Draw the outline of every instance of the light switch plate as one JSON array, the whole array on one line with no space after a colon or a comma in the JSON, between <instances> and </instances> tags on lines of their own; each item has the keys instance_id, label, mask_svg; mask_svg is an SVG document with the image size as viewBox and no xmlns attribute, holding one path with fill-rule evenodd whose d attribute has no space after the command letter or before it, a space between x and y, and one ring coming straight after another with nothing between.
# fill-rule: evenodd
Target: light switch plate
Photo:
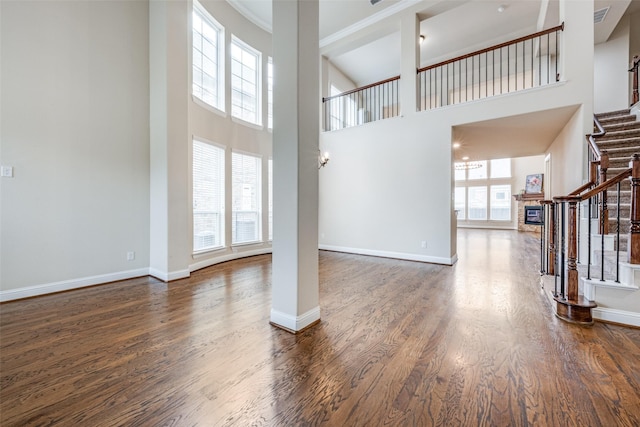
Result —
<instances>
[{"instance_id":1,"label":"light switch plate","mask_svg":"<svg viewBox=\"0 0 640 427\"><path fill-rule=\"evenodd\" d=\"M2 165L0 168L0 175L3 177L13 177L13 168L12 166L8 166Z\"/></svg>"}]
</instances>

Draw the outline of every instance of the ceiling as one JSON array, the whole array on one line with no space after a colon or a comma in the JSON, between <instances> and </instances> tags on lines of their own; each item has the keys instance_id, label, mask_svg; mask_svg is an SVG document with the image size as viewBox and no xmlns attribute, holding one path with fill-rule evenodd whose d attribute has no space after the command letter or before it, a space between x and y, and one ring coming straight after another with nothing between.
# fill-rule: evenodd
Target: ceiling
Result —
<instances>
[{"instance_id":1,"label":"ceiling","mask_svg":"<svg viewBox=\"0 0 640 427\"><path fill-rule=\"evenodd\" d=\"M362 86L400 74L401 61L399 20L393 17L408 8L420 17L420 33L427 37L420 47L420 67L554 26L559 24L559 0L384 0L374 5L368 0L319 0L319 35L322 54L358 86ZM594 25L595 44L606 41L627 9L640 11L640 0L595 0L594 10L610 7L604 21ZM270 32L272 28L272 0L227 0L231 5L256 24ZM497 11L501 5L504 11Z\"/></svg>"},{"instance_id":2,"label":"ceiling","mask_svg":"<svg viewBox=\"0 0 640 427\"><path fill-rule=\"evenodd\" d=\"M460 148L454 149L454 161L461 161L462 157L467 156L472 160L477 160L524 157L541 154L545 152L569 120L577 110L579 106L573 106L490 120L453 127L453 141L460 143Z\"/></svg>"}]
</instances>

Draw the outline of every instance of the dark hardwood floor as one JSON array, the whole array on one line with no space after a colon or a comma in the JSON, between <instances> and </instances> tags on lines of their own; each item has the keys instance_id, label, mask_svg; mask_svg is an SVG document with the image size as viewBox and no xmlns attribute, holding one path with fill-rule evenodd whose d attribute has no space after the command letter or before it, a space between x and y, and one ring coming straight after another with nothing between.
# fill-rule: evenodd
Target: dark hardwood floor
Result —
<instances>
[{"instance_id":1,"label":"dark hardwood floor","mask_svg":"<svg viewBox=\"0 0 640 427\"><path fill-rule=\"evenodd\" d=\"M538 240L531 235L512 231L459 230L459 262L452 267L327 252L320 252L321 324L295 336L269 325L271 256L260 256L218 265L196 272L191 278L166 284L147 277L0 305L0 418L2 426L58 425L63 426L311 426L437 426L640 426L640 330L599 323L588 329L555 319L548 297L541 290L537 264Z\"/></svg>"}]
</instances>

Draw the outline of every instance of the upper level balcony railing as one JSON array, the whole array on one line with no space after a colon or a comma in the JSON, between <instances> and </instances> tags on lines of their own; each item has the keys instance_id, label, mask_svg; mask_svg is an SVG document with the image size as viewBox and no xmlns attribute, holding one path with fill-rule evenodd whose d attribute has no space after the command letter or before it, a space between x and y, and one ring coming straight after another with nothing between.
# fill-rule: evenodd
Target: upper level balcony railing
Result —
<instances>
[{"instance_id":1,"label":"upper level balcony railing","mask_svg":"<svg viewBox=\"0 0 640 427\"><path fill-rule=\"evenodd\" d=\"M399 99L399 76L385 80L328 97L323 98L324 126L325 131L337 130L387 118L398 116L400 112Z\"/></svg>"},{"instance_id":2,"label":"upper level balcony railing","mask_svg":"<svg viewBox=\"0 0 640 427\"><path fill-rule=\"evenodd\" d=\"M556 27L536 33L422 68L418 69L419 105L420 111L466 102L553 83L559 80L558 71L559 45L559 37L564 28L563 24Z\"/></svg>"}]
</instances>

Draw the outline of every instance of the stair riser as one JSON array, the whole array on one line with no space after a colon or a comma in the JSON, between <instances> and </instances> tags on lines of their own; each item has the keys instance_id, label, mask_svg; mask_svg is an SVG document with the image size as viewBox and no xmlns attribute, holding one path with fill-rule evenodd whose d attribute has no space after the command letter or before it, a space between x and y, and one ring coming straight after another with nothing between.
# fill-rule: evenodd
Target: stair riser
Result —
<instances>
[{"instance_id":1,"label":"stair riser","mask_svg":"<svg viewBox=\"0 0 640 427\"><path fill-rule=\"evenodd\" d=\"M597 141L598 147L602 150L606 150L618 148L636 147L640 147L640 139L636 138L618 138L620 139L607 140L603 140Z\"/></svg>"},{"instance_id":2,"label":"stair riser","mask_svg":"<svg viewBox=\"0 0 640 427\"><path fill-rule=\"evenodd\" d=\"M600 119L598 119L601 125L605 128L610 125L614 124L634 122L636 121L636 116L634 115L628 114L630 115L623 115L611 117Z\"/></svg>"},{"instance_id":3,"label":"stair riser","mask_svg":"<svg viewBox=\"0 0 640 427\"><path fill-rule=\"evenodd\" d=\"M629 130L624 130L608 132L602 137L600 137L598 142L603 142L621 139L628 138L640 138L640 129L627 129Z\"/></svg>"}]
</instances>

